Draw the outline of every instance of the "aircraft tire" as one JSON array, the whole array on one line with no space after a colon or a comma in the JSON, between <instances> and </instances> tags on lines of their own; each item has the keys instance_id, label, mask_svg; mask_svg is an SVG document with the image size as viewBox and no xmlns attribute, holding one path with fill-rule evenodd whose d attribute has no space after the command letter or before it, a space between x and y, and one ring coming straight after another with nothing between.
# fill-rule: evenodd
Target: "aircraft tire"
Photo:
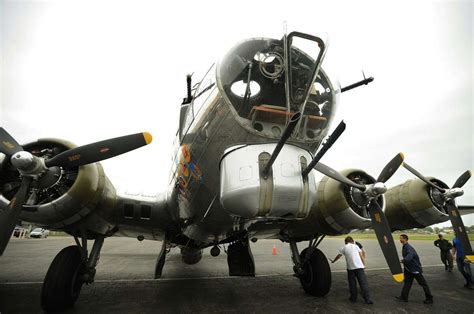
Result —
<instances>
[{"instance_id":1,"label":"aircraft tire","mask_svg":"<svg viewBox=\"0 0 474 314\"><path fill-rule=\"evenodd\" d=\"M41 305L44 311L50 312L63 311L72 307L78 298L83 283L80 277L81 273L82 264L80 251L77 246L70 246L61 250L56 256L50 266L44 280L41 292Z\"/></svg>"},{"instance_id":2,"label":"aircraft tire","mask_svg":"<svg viewBox=\"0 0 474 314\"><path fill-rule=\"evenodd\" d=\"M323 252L316 248L303 266L304 270L304 274L300 276L300 281L303 288L305 292L311 295L321 297L325 296L329 292L331 285L331 272L329 264L326 257ZM306 255L307 248L302 251L300 255L302 257Z\"/></svg>"}]
</instances>

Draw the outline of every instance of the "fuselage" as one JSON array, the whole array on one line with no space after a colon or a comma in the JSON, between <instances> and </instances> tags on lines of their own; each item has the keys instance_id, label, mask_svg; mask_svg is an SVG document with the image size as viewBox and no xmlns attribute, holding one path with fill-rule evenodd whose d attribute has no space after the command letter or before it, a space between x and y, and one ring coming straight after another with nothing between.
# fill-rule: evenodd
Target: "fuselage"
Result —
<instances>
[{"instance_id":1,"label":"fuselage","mask_svg":"<svg viewBox=\"0 0 474 314\"><path fill-rule=\"evenodd\" d=\"M237 181L245 181L242 176L258 178L258 166L251 165L258 162L259 151L271 153L292 114L303 109L301 122L286 144L280 159L288 158L289 162L273 165L287 165L290 176L301 176L301 157L307 165L311 160L312 155L326 135L336 106L337 93L323 70L316 65L314 59L295 47L291 47L292 55L291 67L285 72L283 41L262 38L246 41L234 47L217 65L213 65L195 90L192 103L188 106L185 119L175 142L176 153L170 177L169 204L175 220L179 222L185 235L198 243L211 243L228 237L250 223L265 220L274 221L278 218L299 219L306 217L314 199L314 195L298 213L285 215L284 207L273 213L271 208L255 208L256 215L236 213L223 206L222 193L222 160L240 150L249 150L236 159L243 162L241 178L237 179L238 173L225 173ZM295 191L294 198L289 191L284 197L301 201L301 191ZM316 80L311 84L311 69L318 67ZM292 74L292 84L284 84L289 70ZM308 99L303 107L303 91L308 90ZM288 103L285 89L291 89L291 97ZM262 194L257 186L253 194ZM252 198L251 193L246 193L244 198ZM270 207L278 206L275 199ZM308 178L314 182L314 176ZM315 190L313 185L310 190Z\"/></svg>"}]
</instances>

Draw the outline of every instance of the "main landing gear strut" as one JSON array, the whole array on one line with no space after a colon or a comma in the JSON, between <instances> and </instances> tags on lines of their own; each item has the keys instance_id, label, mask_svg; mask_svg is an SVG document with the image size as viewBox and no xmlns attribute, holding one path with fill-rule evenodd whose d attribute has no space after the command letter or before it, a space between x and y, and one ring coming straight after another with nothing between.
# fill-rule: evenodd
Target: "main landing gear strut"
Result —
<instances>
[{"instance_id":1,"label":"main landing gear strut","mask_svg":"<svg viewBox=\"0 0 474 314\"><path fill-rule=\"evenodd\" d=\"M305 292L311 295L321 297L325 296L329 292L331 285L331 272L329 264L326 257L323 252L316 248L325 236L322 236L319 240L315 239L311 240L308 247L304 249L300 254L298 251L296 241L291 239L288 242L290 243L291 255L294 265L293 269L296 277L298 277Z\"/></svg>"},{"instance_id":2,"label":"main landing gear strut","mask_svg":"<svg viewBox=\"0 0 474 314\"><path fill-rule=\"evenodd\" d=\"M83 283L89 284L93 282L95 275L101 249L103 245L104 239L104 235L98 235L95 240L90 254L88 256L87 243L87 236L82 237L82 245L76 236L75 239L77 246L69 246L61 250L56 256L50 266L44 280L41 292L41 304L44 311L63 311L73 306L79 296Z\"/></svg>"}]
</instances>

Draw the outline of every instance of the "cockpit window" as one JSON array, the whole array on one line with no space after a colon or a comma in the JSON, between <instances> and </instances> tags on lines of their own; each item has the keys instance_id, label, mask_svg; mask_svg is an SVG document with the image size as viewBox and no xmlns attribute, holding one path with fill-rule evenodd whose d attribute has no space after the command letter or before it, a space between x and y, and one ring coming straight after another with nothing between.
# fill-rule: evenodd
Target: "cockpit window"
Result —
<instances>
[{"instance_id":1,"label":"cockpit window","mask_svg":"<svg viewBox=\"0 0 474 314\"><path fill-rule=\"evenodd\" d=\"M283 63L283 47L280 41L269 39L255 39L243 43L234 48L230 53L226 55L218 70L220 77L220 81L227 97L242 118L249 118L249 115L255 105L268 105L277 107L281 110L286 110L284 77L282 75L283 69L278 70L278 59Z\"/></svg>"},{"instance_id":2,"label":"cockpit window","mask_svg":"<svg viewBox=\"0 0 474 314\"><path fill-rule=\"evenodd\" d=\"M317 60L321 61L318 52L314 57L309 55L297 46L292 44L288 47L291 60L288 64L288 76L286 73L284 40L257 38L248 40L234 47L220 62L217 71L219 87L240 118L239 121L253 130L267 136L276 138L280 137L292 114L303 109L303 116L297 133L298 139L306 141L316 141L331 118L336 101L335 92L328 77L317 64ZM291 92L287 103L286 88ZM318 73L314 82L312 76ZM287 76L290 83L286 86Z\"/></svg>"},{"instance_id":3,"label":"cockpit window","mask_svg":"<svg viewBox=\"0 0 474 314\"><path fill-rule=\"evenodd\" d=\"M234 82L231 86L231 91L234 95L238 97L243 98L245 97L247 92L248 97L257 97L260 92L260 85L255 81L251 80L249 84L245 83L242 79L241 81Z\"/></svg>"}]
</instances>

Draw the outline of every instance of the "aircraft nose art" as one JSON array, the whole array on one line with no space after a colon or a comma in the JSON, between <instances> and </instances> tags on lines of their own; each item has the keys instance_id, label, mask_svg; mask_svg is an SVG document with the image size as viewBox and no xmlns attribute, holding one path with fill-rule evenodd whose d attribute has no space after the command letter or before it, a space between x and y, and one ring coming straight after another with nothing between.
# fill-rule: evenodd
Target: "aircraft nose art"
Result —
<instances>
[{"instance_id":1,"label":"aircraft nose art","mask_svg":"<svg viewBox=\"0 0 474 314\"><path fill-rule=\"evenodd\" d=\"M232 215L248 218L261 217L303 218L307 216L310 208L316 197L316 189L314 177L312 173L308 176L308 180L303 180L301 172L311 160L311 156L306 150L290 145L285 145L275 161L268 176L263 175L262 172L276 144L263 144L261 145L250 145L232 151L224 157L221 163L221 172L220 201L223 207Z\"/></svg>"}]
</instances>

